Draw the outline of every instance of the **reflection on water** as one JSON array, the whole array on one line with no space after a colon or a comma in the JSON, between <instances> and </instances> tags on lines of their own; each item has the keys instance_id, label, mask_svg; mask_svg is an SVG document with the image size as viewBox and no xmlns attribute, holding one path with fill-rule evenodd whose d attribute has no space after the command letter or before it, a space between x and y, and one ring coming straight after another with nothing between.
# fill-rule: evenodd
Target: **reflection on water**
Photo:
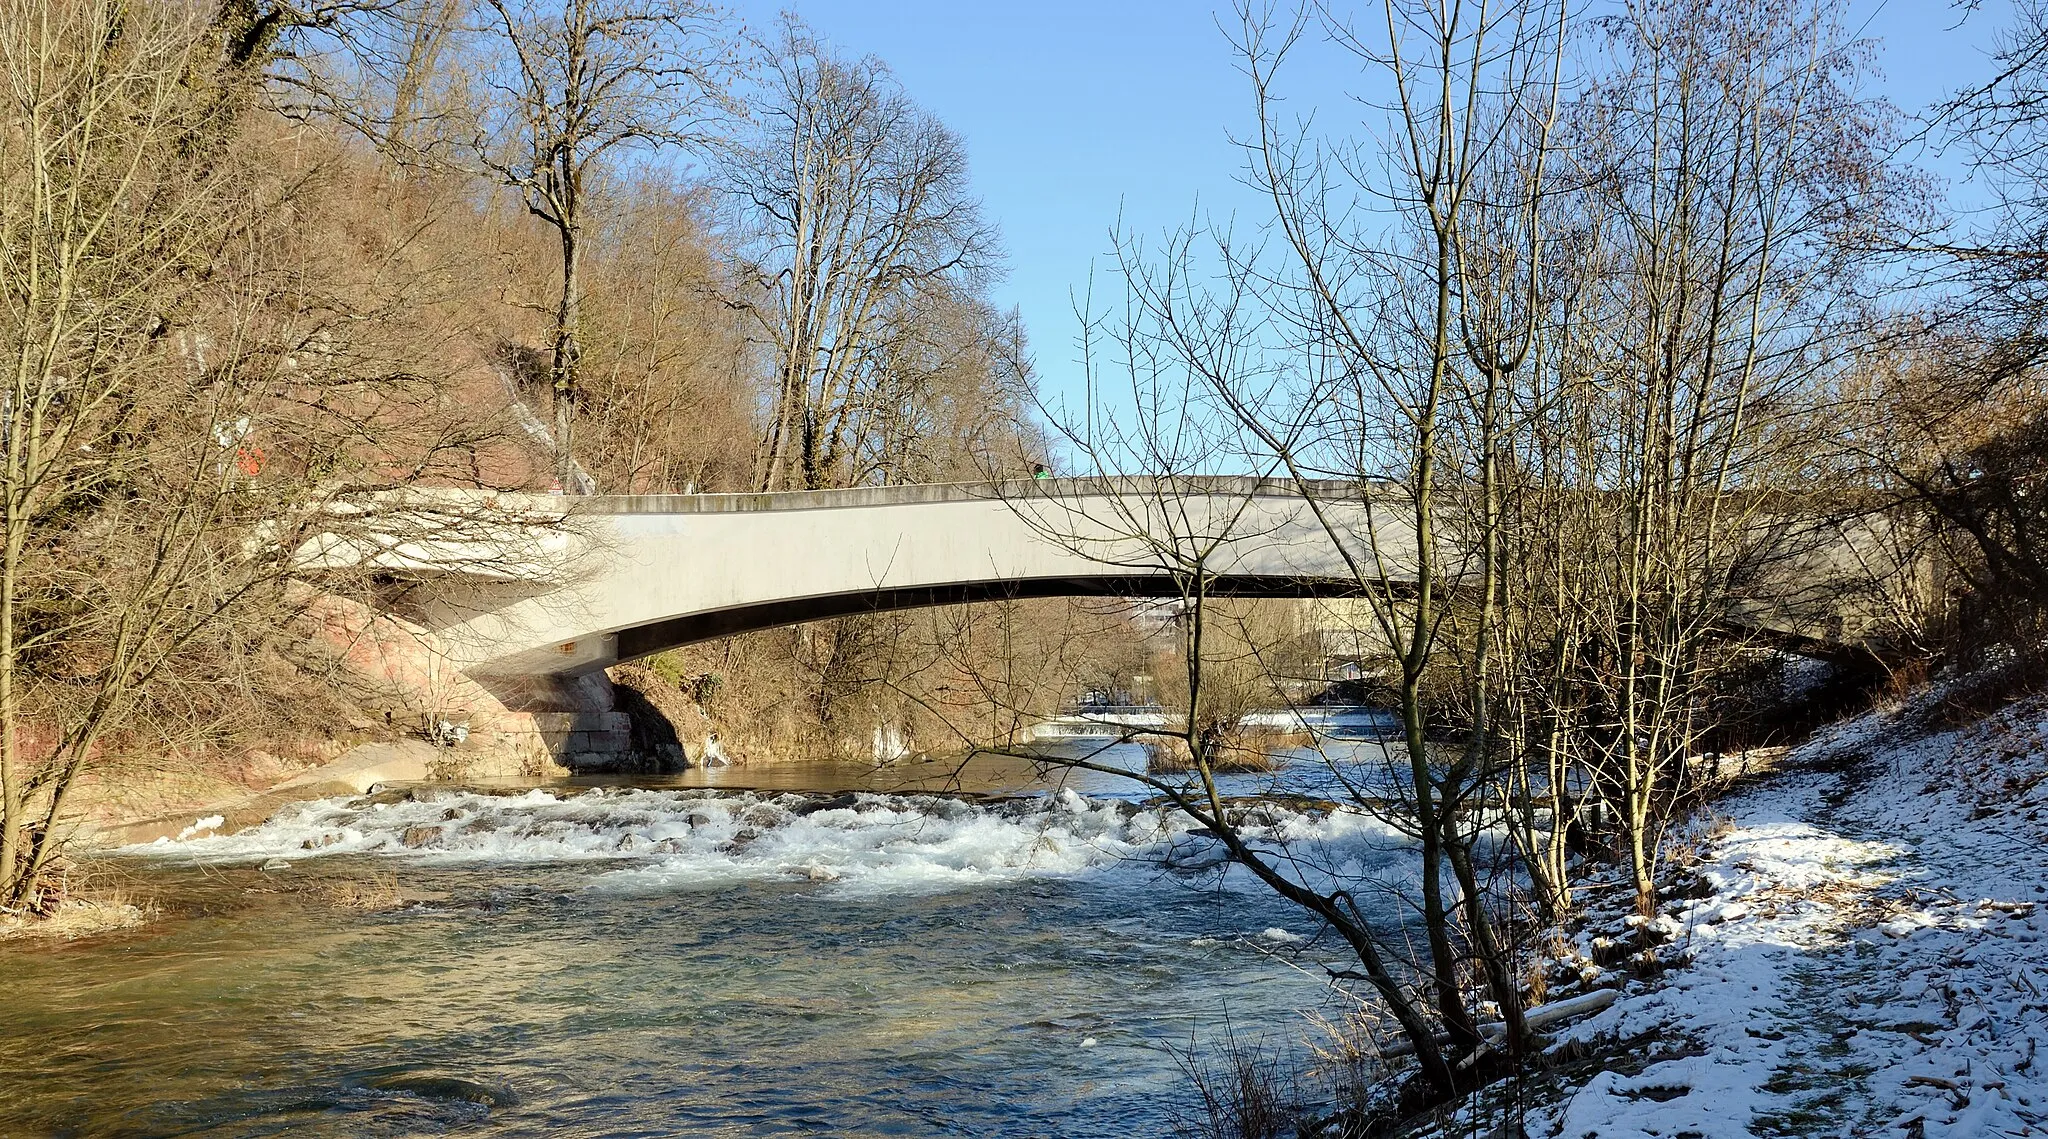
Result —
<instances>
[{"instance_id":1,"label":"reflection on water","mask_svg":"<svg viewBox=\"0 0 2048 1139\"><path fill-rule=\"evenodd\" d=\"M1264 951L1315 931L1297 914L1236 877L1170 872L1161 863L1198 864L1203 838L1154 813L1069 794L1023 805L872 796L851 800L662 790L561 792L511 796L438 795L400 803L329 802L292 809L255 833L121 854L110 861L164 890L176 912L148 934L37 951L0 947L0 1134L105 1135L1133 1135L1162 1133L1189 1093L1168 1050L1235 1026L1300 1036L1298 1011L1327 1001L1313 947L1298 969ZM1354 873L1400 878L1407 851L1384 827L1282 814L1261 825L1319 844ZM332 883L391 876L414 904L382 913L334 906Z\"/></svg>"},{"instance_id":2,"label":"reflection on water","mask_svg":"<svg viewBox=\"0 0 2048 1139\"><path fill-rule=\"evenodd\" d=\"M634 786L809 791L852 789L894 794L948 792L999 794L1036 793L1064 787L1095 798L1141 798L1151 793L1143 786L1113 773L1061 766L1074 761L1140 773L1146 768L1143 748L1109 738L1038 741L1019 748L1024 754L977 753L970 756L915 757L873 766L824 761L698 768L667 776L581 777L565 781L571 786L607 786L629 781ZM1388 750L1401 725L1387 712L1362 708L1345 708L1313 714L1318 746L1283 751L1293 761L1278 773L1226 776L1220 783L1227 794L1240 795L1272 791L1338 797L1347 783L1369 789L1384 786L1388 778L1406 779L1406 758Z\"/></svg>"}]
</instances>

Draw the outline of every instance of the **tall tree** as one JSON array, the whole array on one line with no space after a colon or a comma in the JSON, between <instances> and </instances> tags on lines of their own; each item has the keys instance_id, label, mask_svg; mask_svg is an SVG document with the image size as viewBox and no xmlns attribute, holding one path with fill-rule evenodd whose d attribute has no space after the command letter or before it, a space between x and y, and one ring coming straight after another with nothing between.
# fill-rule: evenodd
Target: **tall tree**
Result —
<instances>
[{"instance_id":1,"label":"tall tree","mask_svg":"<svg viewBox=\"0 0 2048 1139\"><path fill-rule=\"evenodd\" d=\"M261 463L247 445L252 380L240 338L254 226L262 211L229 153L236 118L222 110L246 75L230 57L213 15L196 2L136 6L109 0L6 0L0 7L0 346L8 365L0 387L0 906L33 906L78 774L151 680L254 588L261 568L233 538L228 523L251 510L249 470Z\"/></svg>"},{"instance_id":2,"label":"tall tree","mask_svg":"<svg viewBox=\"0 0 2048 1139\"><path fill-rule=\"evenodd\" d=\"M1278 71L1308 22L1277 30L1246 4L1240 48L1252 84L1260 131L1249 145L1254 183L1269 197L1282 253L1274 270L1240 253L1234 270L1310 351L1279 399L1264 397L1237 378L1219 375L1214 385L1240 423L1300 482L1318 471L1336 471L1413 539L1412 549L1374 544L1352 567L1373 606L1373 627L1398 670L1405 741L1405 787L1423 862L1420 899L1434 1009L1458 1054L1482 1048L1463 980L1458 924L1519 1053L1522 999L1474 860L1480 806L1496 754L1488 697L1493 668L1487 655L1501 616L1500 483L1510 430L1510 388L1533 350L1543 245L1539 223L1571 6L1546 0L1501 4L1419 1L1387 4L1378 19L1354 25L1321 8L1321 27L1388 91L1389 120L1380 154L1352 141L1311 139L1281 119L1275 93ZM1470 730L1462 753L1448 763L1428 739L1430 678L1448 667L1460 678ZM1477 599L1459 621L1455 603ZM1432 1078L1448 1094L1447 1071Z\"/></svg>"},{"instance_id":3,"label":"tall tree","mask_svg":"<svg viewBox=\"0 0 2048 1139\"><path fill-rule=\"evenodd\" d=\"M1568 330L1593 373L1562 396L1585 426L1575 458L1593 546L1576 569L1594 584L1583 595L1594 606L1580 660L1586 680L1586 730L1597 779L1618 802L1639 905L1647 912L1655 906L1654 865L1672 793L1703 730L1703 697L1719 629L1753 559L1769 491L1803 489L1813 451L1812 410L1829 396L1832 362L1859 314L1843 302L1868 264L1856 235L1872 228L1893 185L1884 160L1885 106L1856 91L1864 52L1844 35L1833 3L1786 3L1731 7L1701 2L1643 6L1602 25L1613 65L1576 104L1572 128L1587 263L1600 266L1587 321Z\"/></svg>"},{"instance_id":4,"label":"tall tree","mask_svg":"<svg viewBox=\"0 0 2048 1139\"><path fill-rule=\"evenodd\" d=\"M750 490L761 361L745 342L745 317L725 303L726 264L707 234L708 194L700 187L652 176L629 183L605 222L594 263L587 326L592 336L583 360L585 469L614 493Z\"/></svg>"},{"instance_id":5,"label":"tall tree","mask_svg":"<svg viewBox=\"0 0 2048 1139\"><path fill-rule=\"evenodd\" d=\"M582 488L574 460L573 431L578 400L585 259L603 172L629 159L669 148L704 149L728 110L729 49L715 10L697 0L486 0L487 24L503 53L488 82L493 96L475 151L487 171L519 194L527 211L550 228L560 247L560 278L551 336L550 385L554 401L557 474L565 493Z\"/></svg>"},{"instance_id":6,"label":"tall tree","mask_svg":"<svg viewBox=\"0 0 2048 1139\"><path fill-rule=\"evenodd\" d=\"M256 4L246 0L223 3L223 18L240 36L250 37L251 63L268 70L267 103L290 118L321 118L341 125L371 142L391 170L421 167L450 159L449 147L464 141L468 117L460 74L480 31L470 18L477 0L321 0L316 4Z\"/></svg>"},{"instance_id":7,"label":"tall tree","mask_svg":"<svg viewBox=\"0 0 2048 1139\"><path fill-rule=\"evenodd\" d=\"M848 478L850 482L912 483L972 480L997 475L1021 475L1046 454L1044 442L1027 416L1034 397L1033 374L1020 321L1015 313L1003 314L963 288L938 288L917 292L892 315L884 334L853 425Z\"/></svg>"},{"instance_id":8,"label":"tall tree","mask_svg":"<svg viewBox=\"0 0 2048 1139\"><path fill-rule=\"evenodd\" d=\"M843 59L794 18L785 21L767 64L756 132L726 166L725 177L737 208L736 239L749 289L740 299L774 358L768 419L757 457L756 483L761 489L826 487L852 476L857 433L886 386L886 360L917 327L911 311L946 290L974 290L997 263L997 238L970 192L965 152L957 136L909 99L879 59Z\"/></svg>"}]
</instances>

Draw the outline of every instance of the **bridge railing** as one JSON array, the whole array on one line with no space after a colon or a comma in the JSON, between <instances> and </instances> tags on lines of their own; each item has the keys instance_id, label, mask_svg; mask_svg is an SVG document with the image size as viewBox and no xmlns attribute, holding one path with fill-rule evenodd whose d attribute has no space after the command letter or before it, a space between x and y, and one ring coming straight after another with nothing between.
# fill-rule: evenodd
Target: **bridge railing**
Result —
<instances>
[{"instance_id":1,"label":"bridge railing","mask_svg":"<svg viewBox=\"0 0 2048 1139\"><path fill-rule=\"evenodd\" d=\"M971 501L1023 501L1102 497L1177 498L1192 496L1223 497L1315 497L1336 500L1357 498L1361 492L1390 490L1394 484L1351 480L1302 480L1248 476L1099 476L947 483L931 483L762 493L602 495L557 500L577 514L711 513L823 509Z\"/></svg>"}]
</instances>

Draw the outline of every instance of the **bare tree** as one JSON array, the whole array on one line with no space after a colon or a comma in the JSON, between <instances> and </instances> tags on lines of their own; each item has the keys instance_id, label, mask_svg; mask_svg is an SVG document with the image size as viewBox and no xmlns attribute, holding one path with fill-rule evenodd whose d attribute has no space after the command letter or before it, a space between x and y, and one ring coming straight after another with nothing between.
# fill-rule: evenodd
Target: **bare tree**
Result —
<instances>
[{"instance_id":1,"label":"bare tree","mask_svg":"<svg viewBox=\"0 0 2048 1139\"><path fill-rule=\"evenodd\" d=\"M15 0L0 27L0 248L0 340L12 365L0 398L0 520L7 540L0 568L0 905L35 904L70 824L79 777L136 751L214 742L275 696L309 690L337 699L285 663L301 616L322 590L394 598L419 553L457 573L535 564L532 521L547 529L560 510L508 514L471 489L523 485L526 457L505 417L464 402L478 380L497 390L474 350L450 343L446 280L464 267L435 253L435 206L309 139L280 166L274 123L249 106L259 74L235 55L216 13L201 5L133 6L96 0ZM389 192L381 210L355 200ZM432 489L393 497L407 483Z\"/></svg>"},{"instance_id":2,"label":"bare tree","mask_svg":"<svg viewBox=\"0 0 2048 1139\"><path fill-rule=\"evenodd\" d=\"M584 266L603 173L628 159L669 148L700 149L709 143L729 106L725 90L730 68L718 18L710 7L695 0L486 0L487 23L503 54L489 81L492 95L474 151L488 173L519 194L527 211L554 231L560 250L559 290L551 335L550 385L554 402L557 474L565 493L579 488L573 456L585 283Z\"/></svg>"},{"instance_id":3,"label":"bare tree","mask_svg":"<svg viewBox=\"0 0 2048 1139\"><path fill-rule=\"evenodd\" d=\"M0 906L34 905L41 875L55 853L68 793L102 741L156 674L266 578L227 533L251 508L244 489L256 460L243 446L251 379L235 340L239 313L206 287L246 273L257 203L222 150L217 83L230 82L209 12L192 3L134 7L97 0L11 0L0 12L0 73L6 108L0 129L0 336L10 365L0 404L0 767Z\"/></svg>"},{"instance_id":4,"label":"bare tree","mask_svg":"<svg viewBox=\"0 0 2048 1139\"><path fill-rule=\"evenodd\" d=\"M955 481L1022 475L1046 455L1046 443L1030 417L1035 380L1018 314L1002 314L964 288L944 286L920 291L890 315L850 435L846 478L851 482L909 483Z\"/></svg>"},{"instance_id":5,"label":"bare tree","mask_svg":"<svg viewBox=\"0 0 2048 1139\"><path fill-rule=\"evenodd\" d=\"M1512 433L1512 381L1535 345L1542 242L1539 220L1568 19L1563 3L1481 4L1389 4L1379 26L1363 30L1322 9L1320 28L1390 88L1385 153L1311 139L1279 120L1274 87L1282 65L1310 25L1309 16L1277 28L1264 13L1242 6L1239 51L1253 86L1260 131L1247 144L1254 179L1271 200L1283 272L1265 270L1257 250L1228 252L1239 277L1311 347L1298 382L1275 392L1240 394L1242 382L1219 373L1213 381L1237 420L1299 481L1323 471L1353 479L1368 503L1383 498L1414 533L1413 567L1393 565L1379 548L1352 566L1399 676L1412 805L1423 864L1422 909L1437 1013L1459 1054L1483 1047L1467 1005L1451 912L1456 909L1488 994L1503 1012L1511 1055L1521 1048L1521 997L1473 858L1479 812L1499 758L1489 700L1496 670L1489 658L1500 629L1502 467ZM1462 679L1468 742L1455 762L1441 763L1428 741L1428 679L1452 658ZM1477 600L1465 621L1452 622L1451 599ZM1455 904L1442 888L1446 872L1458 889Z\"/></svg>"},{"instance_id":6,"label":"bare tree","mask_svg":"<svg viewBox=\"0 0 2048 1139\"><path fill-rule=\"evenodd\" d=\"M622 493L750 490L762 361L746 342L745 318L724 303L729 291L725 262L710 233L708 193L702 188L651 175L623 187L593 245L586 326L589 336L583 359L585 467L602 485Z\"/></svg>"},{"instance_id":7,"label":"bare tree","mask_svg":"<svg viewBox=\"0 0 2048 1139\"><path fill-rule=\"evenodd\" d=\"M1991 75L1933 108L1930 134L1945 148L1967 161L1992 202L1966 223L1913 250L1940 255L1933 268L1938 278L1962 283L1962 312L1943 313L1951 322L1964 315L2001 348L1985 381L2014 374L2014 365L2037 366L2047 345L2048 293L2042 290L2042 264L2048 261L2048 6L2037 0L2021 0L2011 6L2012 21L1994 40Z\"/></svg>"},{"instance_id":8,"label":"bare tree","mask_svg":"<svg viewBox=\"0 0 2048 1139\"><path fill-rule=\"evenodd\" d=\"M381 150L400 159L431 149L431 144L422 131L423 124L432 117L432 86L441 77L450 42L456 38L471 0L416 0L403 22L406 31L403 55L393 79L388 123Z\"/></svg>"},{"instance_id":9,"label":"bare tree","mask_svg":"<svg viewBox=\"0 0 2048 1139\"><path fill-rule=\"evenodd\" d=\"M323 0L315 5L243 3L223 6L237 34L248 39L252 65L268 71L267 104L290 118L335 122L372 143L392 173L429 168L455 158L451 151L471 118L462 64L473 49L478 30L470 20L474 0Z\"/></svg>"},{"instance_id":10,"label":"bare tree","mask_svg":"<svg viewBox=\"0 0 2048 1139\"><path fill-rule=\"evenodd\" d=\"M2010 7L2010 21L1994 38L1990 76L1959 90L1932 110L1927 136L1966 162L1987 205L1945 220L1930 240L1913 232L1898 245L1922 280L1934 285L1920 307L1880 326L1872 363L1853 392L1861 412L1848 446L1862 459L1857 474L1877 494L1898 500L1892 514L1907 530L1926 533L1949 580L1930 613L1908 613L1909 637L1934 656L1978 664L1989 645L2011 652L2019 675L2040 670L2040 631L2048 617L2040 601L2048 534L2034 487L2048 461L2048 416L2043 416L2044 363L2048 363L2048 296L2041 268L2048 263L2048 4L2026 0Z\"/></svg>"},{"instance_id":11,"label":"bare tree","mask_svg":"<svg viewBox=\"0 0 2048 1139\"><path fill-rule=\"evenodd\" d=\"M1232 629L1228 594L1253 586L1242 577L1244 558L1267 542L1302 544L1302 515L1343 553L1335 572L1325 567L1326 585L1341 588L1368 580L1357 566L1378 564L1379 584L1407 593L1416 568L1414 532L1397 519L1390 526L1372 522L1375 505L1358 501L1356 484L1319 482L1288 471L1288 461L1319 418L1263 419L1249 432L1238 411L1264 403L1294 371L1270 352L1276 323L1261 307L1253 275L1233 273L1213 292L1193 260L1194 233L1182 232L1154 256L1134 241L1118 240L1125 296L1102 312L1083 313L1091 406L1055 419L1066 444L1089 469L1146 471L1145 476L1104 480L1109 497L1043 497L1028 483L1013 491L1014 507L1045 537L1170 589L1172 662L1182 673L1163 684L1184 706L1166 727L1129 732L1126 737L1164 746L1183 758L1184 771L1136 771L1100 753L1047 757L1049 765L1115 774L1138 781L1221 843L1232 862L1327 926L1356 964L1343 975L1364 985L1397 1026L1421 1069L1421 1100L1442 1103L1476 1076L1456 1062L1482 1045L1475 1025L1460 1052L1446 1052L1430 954L1412 960L1409 933L1395 913L1375 905L1381 887L1318 868L1313 855L1261 832L1217 780L1237 759L1226 722L1244 710L1234 676L1253 640ZM1357 770L1335 760L1328 766L1345 803L1419 836L1411 804L1388 811L1385 780L1362 781ZM1442 905L1440 861L1424 871L1439 878L1423 899L1403 899L1441 927L1424 935L1444 940L1451 1006L1463 1013L1465 986L1449 947L1451 913ZM1285 477L1223 485L1197 476L1244 468ZM1273 685L1271 661L1258 670Z\"/></svg>"},{"instance_id":12,"label":"bare tree","mask_svg":"<svg viewBox=\"0 0 2048 1139\"><path fill-rule=\"evenodd\" d=\"M763 490L841 485L855 473L857 437L890 394L888 358L907 355L906 339L925 330L921 315L946 294L972 293L996 262L996 237L969 191L965 153L956 135L909 100L879 59L841 59L801 24L789 18L769 56L755 136L729 161L723 175L736 204L735 232L747 289L738 297L774 358L768 420L756 464L756 485Z\"/></svg>"},{"instance_id":13,"label":"bare tree","mask_svg":"<svg viewBox=\"0 0 2048 1139\"><path fill-rule=\"evenodd\" d=\"M1566 335L1591 339L1568 353L1592 370L1562 392L1573 417L1577 498L1591 546L1578 561L1590 584L1578 595L1590 608L1578 659L1582 724L1596 785L1617 804L1639 904L1647 914L1656 904L1654 869L1665 818L1703 726L1703 696L1727 607L1756 551L1772 488L1797 489L1813 453L1812 412L1829 385L1831 345L1847 337L1854 314L1841 303L1864 264L1854 234L1872 224L1890 186L1882 155L1883 111L1853 91L1859 51L1844 40L1831 5L1792 5L1740 12L1704 4L1640 10L1604 25L1615 66L1575 106L1571 140L1586 193L1579 201L1582 263L1599 267L1591 303Z\"/></svg>"}]
</instances>

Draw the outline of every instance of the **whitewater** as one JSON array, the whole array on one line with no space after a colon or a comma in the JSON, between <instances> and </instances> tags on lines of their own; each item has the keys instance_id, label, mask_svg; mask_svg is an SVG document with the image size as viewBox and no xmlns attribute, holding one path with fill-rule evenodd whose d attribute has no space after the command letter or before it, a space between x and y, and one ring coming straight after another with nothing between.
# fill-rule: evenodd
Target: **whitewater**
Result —
<instances>
[{"instance_id":1,"label":"whitewater","mask_svg":"<svg viewBox=\"0 0 2048 1139\"><path fill-rule=\"evenodd\" d=\"M262 825L230 835L217 834L218 819L199 819L178 838L120 849L120 856L185 865L271 865L352 855L434 864L504 866L586 862L599 868L588 889L619 891L711 890L748 882L798 881L842 897L964 888L1041 877L1215 873L1236 889L1222 845L1178 811L1061 790L1042 795L987 799L938 795L822 794L595 788L578 792L535 789L515 794L423 789L392 796L336 798L291 805ZM1240 813L1240 826L1255 847L1286 849L1303 874L1314 878L1376 876L1394 886L1410 843L1383 820L1342 808L1301 809L1268 804Z\"/></svg>"}]
</instances>

